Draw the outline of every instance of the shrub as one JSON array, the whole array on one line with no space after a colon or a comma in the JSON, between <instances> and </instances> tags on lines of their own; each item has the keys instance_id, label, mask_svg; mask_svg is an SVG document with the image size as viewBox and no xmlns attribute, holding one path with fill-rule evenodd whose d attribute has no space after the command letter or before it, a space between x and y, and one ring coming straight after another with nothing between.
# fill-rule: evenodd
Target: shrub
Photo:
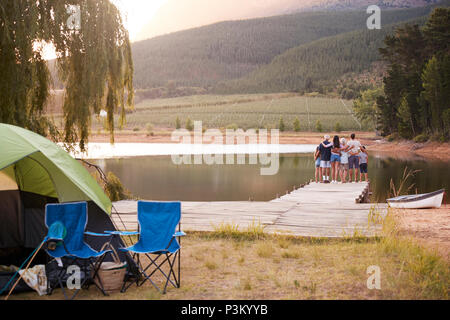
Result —
<instances>
[{"instance_id":1,"label":"shrub","mask_svg":"<svg viewBox=\"0 0 450 320\"><path fill-rule=\"evenodd\" d=\"M278 128L281 132L285 131L285 125L282 117L280 117Z\"/></svg>"},{"instance_id":2,"label":"shrub","mask_svg":"<svg viewBox=\"0 0 450 320\"><path fill-rule=\"evenodd\" d=\"M387 136L386 135L386 140L390 142L394 141L399 139L399 137L397 133L393 133L391 134Z\"/></svg>"},{"instance_id":3,"label":"shrub","mask_svg":"<svg viewBox=\"0 0 450 320\"><path fill-rule=\"evenodd\" d=\"M232 130L236 130L238 129L238 125L234 123L228 125L227 124L226 129Z\"/></svg>"},{"instance_id":4,"label":"shrub","mask_svg":"<svg viewBox=\"0 0 450 320\"><path fill-rule=\"evenodd\" d=\"M147 123L146 126L146 130L148 135L153 135L153 129L154 127L152 123Z\"/></svg>"},{"instance_id":5,"label":"shrub","mask_svg":"<svg viewBox=\"0 0 450 320\"><path fill-rule=\"evenodd\" d=\"M424 134L420 134L413 138L414 142L418 143L422 143L427 141L429 140L429 136L428 135L423 133Z\"/></svg>"},{"instance_id":6,"label":"shrub","mask_svg":"<svg viewBox=\"0 0 450 320\"><path fill-rule=\"evenodd\" d=\"M107 177L107 181L104 185L104 190L106 194L110 199L112 201L116 201L128 199L132 198L129 191L125 189L120 180L114 173L110 172L108 172Z\"/></svg>"},{"instance_id":7,"label":"shrub","mask_svg":"<svg viewBox=\"0 0 450 320\"><path fill-rule=\"evenodd\" d=\"M300 123L299 119L297 118L296 118L293 123L293 127L295 132L299 132L301 130Z\"/></svg>"},{"instance_id":8,"label":"shrub","mask_svg":"<svg viewBox=\"0 0 450 320\"><path fill-rule=\"evenodd\" d=\"M335 126L334 128L335 132L340 132L342 131L342 127L339 122L336 122Z\"/></svg>"},{"instance_id":9,"label":"shrub","mask_svg":"<svg viewBox=\"0 0 450 320\"><path fill-rule=\"evenodd\" d=\"M271 244L270 243L262 242L263 243L259 243L256 248L256 252L258 256L264 258L268 258L273 254L274 250Z\"/></svg>"},{"instance_id":10,"label":"shrub","mask_svg":"<svg viewBox=\"0 0 450 320\"><path fill-rule=\"evenodd\" d=\"M443 134L440 133L436 133L432 135L431 138L432 141L440 142L442 143L448 141L448 138Z\"/></svg>"},{"instance_id":11,"label":"shrub","mask_svg":"<svg viewBox=\"0 0 450 320\"><path fill-rule=\"evenodd\" d=\"M194 126L192 120L189 118L188 117L186 121L186 125L185 127L188 131L192 131L194 128Z\"/></svg>"},{"instance_id":12,"label":"shrub","mask_svg":"<svg viewBox=\"0 0 450 320\"><path fill-rule=\"evenodd\" d=\"M320 120L317 120L316 125L316 129L318 132L322 132L323 130L322 124L321 124Z\"/></svg>"},{"instance_id":13,"label":"shrub","mask_svg":"<svg viewBox=\"0 0 450 320\"><path fill-rule=\"evenodd\" d=\"M180 129L181 127L181 122L178 116L177 115L176 121L176 125L175 123L176 129Z\"/></svg>"}]
</instances>

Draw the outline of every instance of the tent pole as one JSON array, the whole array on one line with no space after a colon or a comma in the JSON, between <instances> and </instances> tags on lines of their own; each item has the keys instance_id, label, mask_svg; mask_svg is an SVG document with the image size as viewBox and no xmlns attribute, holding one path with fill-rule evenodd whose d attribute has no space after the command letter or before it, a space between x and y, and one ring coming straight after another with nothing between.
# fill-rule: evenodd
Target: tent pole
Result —
<instances>
[{"instance_id":1,"label":"tent pole","mask_svg":"<svg viewBox=\"0 0 450 320\"><path fill-rule=\"evenodd\" d=\"M27 271L31 263L46 241L46 239L43 240L37 250L35 252L31 259L28 263L26 267L24 272L21 274L20 275L16 282L15 282L13 286L4 300L8 300L9 297L21 279L23 274Z\"/></svg>"}]
</instances>

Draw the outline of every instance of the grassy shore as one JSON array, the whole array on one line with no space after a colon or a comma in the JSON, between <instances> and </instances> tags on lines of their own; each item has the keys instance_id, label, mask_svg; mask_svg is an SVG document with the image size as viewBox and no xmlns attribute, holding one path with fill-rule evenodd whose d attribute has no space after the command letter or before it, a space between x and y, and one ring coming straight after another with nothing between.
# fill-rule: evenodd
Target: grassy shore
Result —
<instances>
[{"instance_id":1,"label":"grassy shore","mask_svg":"<svg viewBox=\"0 0 450 320\"><path fill-rule=\"evenodd\" d=\"M198 95L159 99L147 99L137 102L134 109L127 113L125 125L121 130L118 126L118 120L116 115L115 142L143 142L158 143L171 142L171 134L175 130L178 118L180 127L185 129L187 120L196 121L202 121L203 129L219 129L223 131L227 128L234 129L240 128L246 130L250 128L259 129L268 129L279 128L281 117L286 131L280 133L280 143L307 144L318 144L325 133L347 137L355 131L358 139L371 150L379 152L402 153L415 153L428 158L437 158L450 161L450 143L441 143L435 142L417 143L410 141L400 141L392 142L384 141L371 130L360 125L359 121L355 117L352 110L353 101L311 94L301 96L295 93L275 93L271 94L203 95ZM92 121L90 142L110 142L110 137L105 128L105 123L103 118L97 117ZM54 117L57 124L63 129L62 112L62 95L60 91L47 107L46 112ZM298 119L297 128L293 123ZM322 129L318 130L318 120Z\"/></svg>"},{"instance_id":2,"label":"grassy shore","mask_svg":"<svg viewBox=\"0 0 450 320\"><path fill-rule=\"evenodd\" d=\"M371 239L356 236L339 239L327 239L299 238L265 234L262 228L255 226L250 230L239 230L227 225L218 226L216 232L204 233L190 233L182 242L182 283L180 289L170 288L166 295L161 295L148 283L139 288L133 286L124 294L116 293L104 298L95 287L80 292L78 299L270 299L448 299L448 289L450 277L449 263L437 253L421 246L413 239L399 234L397 221L390 212L383 222L383 236ZM379 266L381 271L381 290L367 288L367 268L374 265ZM35 293L13 295L10 299L61 299L62 295L59 289L51 296L38 297Z\"/></svg>"}]
</instances>

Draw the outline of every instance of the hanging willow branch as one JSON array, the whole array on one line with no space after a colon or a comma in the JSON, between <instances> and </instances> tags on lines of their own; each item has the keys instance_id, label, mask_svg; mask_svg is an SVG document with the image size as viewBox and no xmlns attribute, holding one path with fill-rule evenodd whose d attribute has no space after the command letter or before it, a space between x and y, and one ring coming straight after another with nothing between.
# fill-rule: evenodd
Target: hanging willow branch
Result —
<instances>
[{"instance_id":1,"label":"hanging willow branch","mask_svg":"<svg viewBox=\"0 0 450 320\"><path fill-rule=\"evenodd\" d=\"M114 142L114 114L119 114L119 127L124 124L126 107L133 107L133 66L128 31L124 28L119 10L108 0L2 0L0 4L0 71L2 78L0 85L0 121L21 126L68 144L79 143L80 150L84 151L89 137L92 115L99 114L101 109L105 109L108 113L107 121L111 142ZM50 76L46 61L42 57L42 43L51 43L56 47L58 74L65 87L63 110L64 131L59 133L53 120L44 115L44 108L49 96ZM68 4L78 9L76 29L69 24Z\"/></svg>"}]
</instances>

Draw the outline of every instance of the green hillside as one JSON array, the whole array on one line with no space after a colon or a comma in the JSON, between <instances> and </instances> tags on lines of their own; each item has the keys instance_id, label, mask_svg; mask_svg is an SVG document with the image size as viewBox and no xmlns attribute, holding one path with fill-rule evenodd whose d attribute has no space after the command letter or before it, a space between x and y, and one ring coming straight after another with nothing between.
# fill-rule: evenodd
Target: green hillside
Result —
<instances>
[{"instance_id":1,"label":"green hillside","mask_svg":"<svg viewBox=\"0 0 450 320\"><path fill-rule=\"evenodd\" d=\"M246 76L240 79L223 82L217 85L213 90L220 93L259 92L310 91L321 91L335 87L336 81L346 74L351 73L358 74L370 68L373 62L380 60L378 48L382 47L386 36L393 33L396 27L400 26L403 22L399 24L386 25L380 30L372 30L364 29L321 39L288 50L284 53L274 58L270 64L263 66ZM426 22L426 17L408 20L408 23L422 25Z\"/></svg>"},{"instance_id":2,"label":"green hillside","mask_svg":"<svg viewBox=\"0 0 450 320\"><path fill-rule=\"evenodd\" d=\"M315 41L322 38L338 35L352 31L366 29L366 20L368 16L365 11L341 11L337 12L306 12L280 16L247 20L222 22L207 26L174 33L138 42L133 44L133 55L135 70L135 88L150 88L164 86L171 80L177 86L200 87L211 87L222 81L240 78L268 64L277 56L289 49ZM430 7L419 7L421 8L386 10L382 12L382 26L427 15L431 11Z\"/></svg>"}]
</instances>

